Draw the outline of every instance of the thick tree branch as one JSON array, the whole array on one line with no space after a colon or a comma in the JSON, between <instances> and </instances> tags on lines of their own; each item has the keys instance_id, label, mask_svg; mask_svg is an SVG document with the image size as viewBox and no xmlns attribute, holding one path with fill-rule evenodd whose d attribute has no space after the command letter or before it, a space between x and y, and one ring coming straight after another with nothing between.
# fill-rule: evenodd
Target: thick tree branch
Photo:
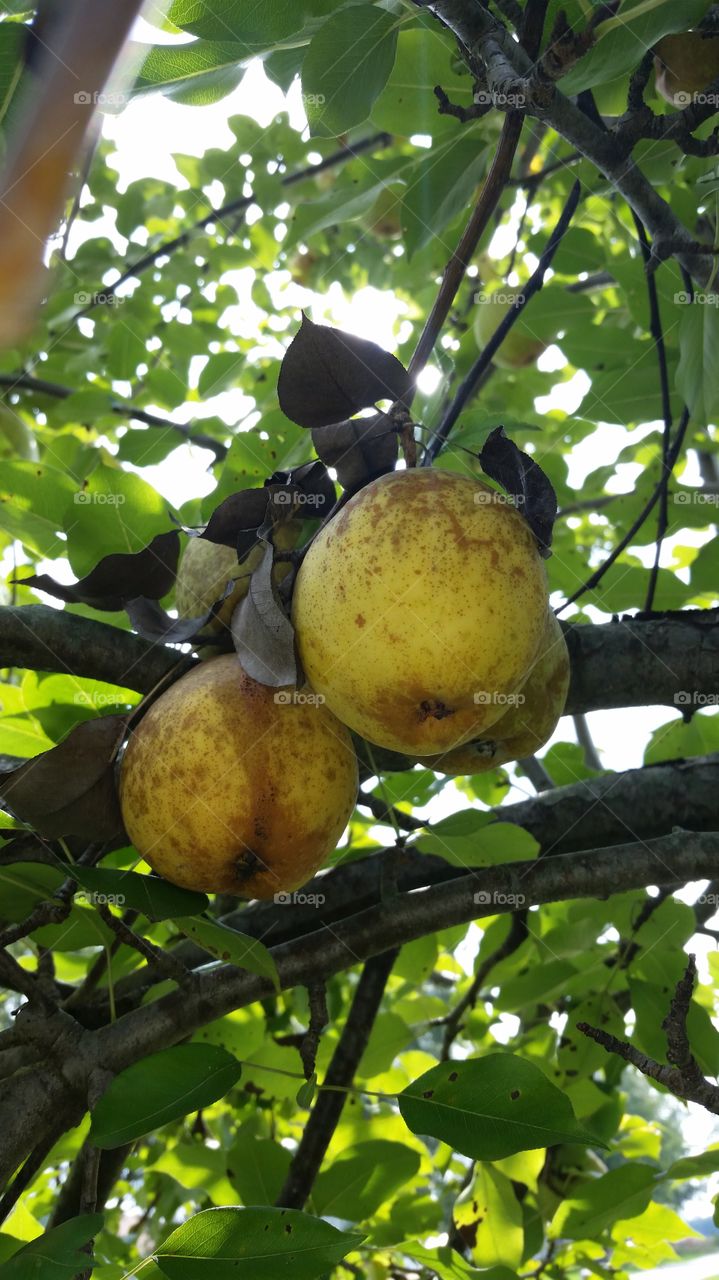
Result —
<instances>
[{"instance_id":1,"label":"thick tree branch","mask_svg":"<svg viewBox=\"0 0 719 1280\"><path fill-rule=\"evenodd\" d=\"M542 857L624 842L631 839L643 840L669 834L676 825L697 830L715 830L719 824L719 754L604 775L548 791L521 803L500 806L493 811L496 820L521 826L537 839ZM405 893L459 877L463 871L439 858L399 848L336 867L315 877L305 888L306 894L323 899L321 907L296 903L291 912L268 903L256 903L225 914L222 922L271 945L289 942L315 932L319 926L332 925L361 910L380 904L386 883ZM120 1009L136 1004L139 992L163 978L159 969L143 968L116 983L115 994ZM206 953L187 940L177 946L177 954L190 968L206 963ZM107 1020L104 995L101 1004L83 1009L83 1019L95 1026Z\"/></svg>"},{"instance_id":2,"label":"thick tree branch","mask_svg":"<svg viewBox=\"0 0 719 1280\"><path fill-rule=\"evenodd\" d=\"M719 868L719 834L680 831L658 839L500 866L465 874L419 893L401 893L330 927L321 928L303 938L272 949L283 989L321 981L385 951L388 937L398 946L439 930L479 918L550 902L617 894L649 885L671 886L714 876ZM176 1043L204 1024L273 993L271 982L229 965L197 977L192 990L166 995L123 1016L94 1033L86 1031L66 1015L48 1046L48 1019L25 1018L25 1034L34 1034L45 1055L44 1065L21 1072L9 1080L0 1099L0 1131L5 1136L0 1158L0 1186L39 1143L47 1125L60 1113L69 1115L68 1125L77 1123L87 1103L88 1091L98 1070L118 1071L149 1054Z\"/></svg>"},{"instance_id":3,"label":"thick tree branch","mask_svg":"<svg viewBox=\"0 0 719 1280\"><path fill-rule=\"evenodd\" d=\"M569 625L565 632L572 662L572 678L566 714L578 714L600 709L646 705L679 705L677 694L688 691L699 696L716 694L719 687L719 610L698 610L664 614L649 618L627 617L605 625ZM182 659L178 651L150 643L128 631L45 605L0 607L0 665L91 677L147 693Z\"/></svg>"}]
</instances>

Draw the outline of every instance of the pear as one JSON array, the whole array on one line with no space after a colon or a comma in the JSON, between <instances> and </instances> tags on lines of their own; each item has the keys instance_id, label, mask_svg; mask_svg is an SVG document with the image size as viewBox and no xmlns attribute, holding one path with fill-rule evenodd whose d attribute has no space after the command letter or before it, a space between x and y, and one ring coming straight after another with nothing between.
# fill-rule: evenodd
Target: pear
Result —
<instances>
[{"instance_id":1,"label":"pear","mask_svg":"<svg viewBox=\"0 0 719 1280\"><path fill-rule=\"evenodd\" d=\"M540 649L520 690L511 696L506 711L492 727L488 735L474 740L439 757L422 759L420 763L438 772L456 776L486 772L503 764L534 754L549 740L564 710L569 686L570 671L569 656L561 627L552 611L548 609Z\"/></svg>"},{"instance_id":2,"label":"pear","mask_svg":"<svg viewBox=\"0 0 719 1280\"><path fill-rule=\"evenodd\" d=\"M709 85L719 74L719 36L704 36L699 32L691 31L663 37L655 47L655 84L657 92L671 105L682 108L689 105L693 96Z\"/></svg>"},{"instance_id":3,"label":"pear","mask_svg":"<svg viewBox=\"0 0 719 1280\"><path fill-rule=\"evenodd\" d=\"M192 537L188 542L181 561L175 585L175 603L179 618L188 619L203 616L223 596L230 582L235 583L206 629L210 631L219 631L223 626L229 627L234 609L247 593L251 574L262 558L262 547L254 546L242 562L238 563L236 551L230 547L210 542L199 537ZM278 550L290 550L295 546L302 526L302 521L291 519L275 525L274 544ZM278 562L273 569L275 583L282 580L291 567L289 562Z\"/></svg>"},{"instance_id":4,"label":"pear","mask_svg":"<svg viewBox=\"0 0 719 1280\"><path fill-rule=\"evenodd\" d=\"M357 760L348 731L311 692L260 686L244 672L235 655L226 655L198 665L159 697L133 731L125 750L120 769L120 802L126 830L136 849L156 872L177 885L204 892L228 893L248 898L267 898L302 886L332 853L353 811L358 787Z\"/></svg>"},{"instance_id":5,"label":"pear","mask_svg":"<svg viewBox=\"0 0 719 1280\"><path fill-rule=\"evenodd\" d=\"M503 369L516 369L535 363L548 344L540 338L532 334L520 317L508 334L493 357L493 363ZM474 323L474 331L479 351L483 350L508 312L514 305L512 292L510 291L481 295L484 300L478 301Z\"/></svg>"},{"instance_id":6,"label":"pear","mask_svg":"<svg viewBox=\"0 0 719 1280\"><path fill-rule=\"evenodd\" d=\"M480 481L438 469L415 469L388 473L361 489L318 534L300 566L293 598L293 615L299 655L309 682L341 721L372 744L410 755L437 754L479 736L507 710L498 698L518 690L539 648L548 602L544 566L528 524L507 499Z\"/></svg>"}]
</instances>

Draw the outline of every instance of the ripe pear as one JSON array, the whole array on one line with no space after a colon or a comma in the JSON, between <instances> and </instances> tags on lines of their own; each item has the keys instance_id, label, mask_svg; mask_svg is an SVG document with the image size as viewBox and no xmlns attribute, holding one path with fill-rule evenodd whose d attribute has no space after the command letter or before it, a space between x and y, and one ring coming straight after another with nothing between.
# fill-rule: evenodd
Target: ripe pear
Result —
<instances>
[{"instance_id":1,"label":"ripe pear","mask_svg":"<svg viewBox=\"0 0 719 1280\"><path fill-rule=\"evenodd\" d=\"M570 668L568 651L561 627L553 612L548 608L540 649L519 692L510 696L510 703L501 718L492 726L488 735L471 741L439 757L422 759L420 763L438 772L454 776L487 772L503 764L534 754L549 740L564 710L569 686Z\"/></svg>"},{"instance_id":2,"label":"ripe pear","mask_svg":"<svg viewBox=\"0 0 719 1280\"><path fill-rule=\"evenodd\" d=\"M691 31L663 37L655 47L655 83L657 92L672 106L685 107L689 105L692 97L710 84L719 74L719 36L703 36L700 32Z\"/></svg>"},{"instance_id":3,"label":"ripe pear","mask_svg":"<svg viewBox=\"0 0 719 1280\"><path fill-rule=\"evenodd\" d=\"M506 369L517 369L534 363L546 348L547 342L533 335L520 318L508 334L493 357L493 361L498 367ZM478 302L474 321L474 333L480 352L485 347L506 315L513 307L513 293L500 293L484 294L485 301Z\"/></svg>"},{"instance_id":4,"label":"ripe pear","mask_svg":"<svg viewBox=\"0 0 719 1280\"><path fill-rule=\"evenodd\" d=\"M505 498L478 480L430 468L390 472L361 489L318 534L300 566L293 598L293 615L299 654L308 680L338 718L371 743L409 755L438 754L482 734L507 708L495 699L518 689L538 650L547 608L547 588L544 567L528 524Z\"/></svg>"},{"instance_id":5,"label":"ripe pear","mask_svg":"<svg viewBox=\"0 0 719 1280\"><path fill-rule=\"evenodd\" d=\"M233 548L210 542L198 537L191 537L181 560L175 586L175 603L179 618L188 619L202 616L222 597L229 582L235 584L205 629L215 632L230 625L234 609L247 593L251 574L262 558L262 547L255 546L240 564ZM275 525L274 544L278 550L290 550L296 545L302 522L292 519ZM272 568L275 582L281 581L291 568L289 562L279 562Z\"/></svg>"},{"instance_id":6,"label":"ripe pear","mask_svg":"<svg viewBox=\"0 0 719 1280\"><path fill-rule=\"evenodd\" d=\"M354 809L358 784L357 760L348 731L311 693L260 685L245 673L234 654L201 663L162 694L132 732L121 763L120 800L125 827L134 846L156 872L177 885L204 892L229 893L248 898L268 898L306 883L334 849Z\"/></svg>"}]
</instances>

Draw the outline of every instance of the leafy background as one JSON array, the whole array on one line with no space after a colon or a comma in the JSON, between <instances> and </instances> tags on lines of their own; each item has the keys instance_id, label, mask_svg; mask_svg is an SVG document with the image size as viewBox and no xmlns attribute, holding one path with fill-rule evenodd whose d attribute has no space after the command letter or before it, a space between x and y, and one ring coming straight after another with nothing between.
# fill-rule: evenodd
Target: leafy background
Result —
<instances>
[{"instance_id":1,"label":"leafy background","mask_svg":"<svg viewBox=\"0 0 719 1280\"><path fill-rule=\"evenodd\" d=\"M49 602L23 580L40 571L71 583L110 553L136 551L172 527L201 525L224 496L313 458L311 436L281 414L276 391L281 358L304 307L312 317L381 341L407 365L445 264L495 152L503 117L498 110L466 123L438 113L433 85L469 106L473 85L447 32L410 4L288 0L247 7L234 0L175 0L142 51L132 101L106 127L52 251L52 292L27 345L0 353L0 535L2 604ZM719 1038L714 1024L716 961L681 895L667 898L637 935L631 968L615 960L646 898L641 892L541 908L524 942L499 965L458 1032L462 1120L398 1095L440 1065L443 1017L511 927L505 915L432 935L403 947L305 1214L287 1226L272 1209L308 1115L298 1043L309 1016L305 989L285 991L227 1016L116 1078L89 1118L60 1137L0 1233L0 1256L9 1279L48 1273L69 1277L84 1263L79 1248L94 1235L97 1280L117 1280L148 1257L142 1276L218 1276L333 1275L472 1277L616 1275L674 1260L677 1242L706 1243L687 1223L693 1193L719 1166L719 1150L683 1163L679 1105L570 1035L568 1028L597 1012L619 1031L633 1017L640 1046L651 1053L685 944L705 953L691 1042L709 1076L719 1073ZM494 372L462 417L437 465L477 475L476 451L499 422L551 477L561 507L548 571L555 604L576 591L640 513L661 472L662 408L643 263L632 218L607 181L559 135L528 122L515 169L422 382L415 410L423 442L478 354L472 328L478 290L526 282L577 178L582 200L544 288L523 317L532 331L554 342L537 367ZM716 417L719 400L719 309L676 300L686 285L673 259L656 272L674 413L687 402L692 420L669 492L667 535L653 601L657 611L716 605ZM553 784L565 785L610 768L703 755L719 746L719 720L710 709L685 718L658 710L591 716L600 758L583 749L566 719L541 761ZM29 759L62 741L76 724L137 703L134 691L72 676L6 669L0 689L0 754ZM638 49L703 17L707 3L636 5L564 78L568 94L592 88L602 113L621 113ZM373 794L435 823L459 809L474 814L532 791L520 768L451 782L426 770L382 776ZM26 968L50 948L58 981L79 985L113 938L89 902L78 899L64 924L44 926L12 949ZM644 141L637 156L651 182L691 226L699 211L711 238L717 225L715 161ZM652 516L603 579L563 616L592 623L643 606L657 529ZM52 1223L59 1189L87 1135L103 1151L125 1144L104 1215ZM502 1112L492 1076L475 1082L474 1065L492 1066L501 1050L500 1077L532 1069L525 1087L548 1132L521 1131L505 1152L484 1141ZM3 923L22 921L62 880L50 865L1 866ZM0 94L11 126L24 4L5 5L0 30ZM357 984L352 970L328 983L330 1022L319 1043L317 1073L322 1079ZM135 926L161 949L202 906L162 899ZM339 856L367 854L391 842L395 833L357 810ZM99 984L105 997L142 962L134 949L117 946ZM513 827L514 841L487 846L490 861L534 856L537 842ZM392 238L373 230L371 209L388 186L394 197ZM319 160L373 136L369 149L289 182ZM145 130L168 158L160 170L137 161ZM239 944L235 962L271 974L271 960ZM104 864L110 871L136 867L135 851L120 848ZM438 830L444 857L474 828ZM230 1263L201 1263L209 1233ZM202 142L185 152L166 142L187 130ZM563 6L575 26L590 5L570 0ZM103 620L128 630L126 613L110 611ZM688 1133L706 1146L706 1115ZM649 83L646 97L656 112L668 111ZM66 613L98 617L87 605L68 603ZM18 997L7 995L3 1018L9 1027ZM269 1239L275 1260L257 1261Z\"/></svg>"}]
</instances>

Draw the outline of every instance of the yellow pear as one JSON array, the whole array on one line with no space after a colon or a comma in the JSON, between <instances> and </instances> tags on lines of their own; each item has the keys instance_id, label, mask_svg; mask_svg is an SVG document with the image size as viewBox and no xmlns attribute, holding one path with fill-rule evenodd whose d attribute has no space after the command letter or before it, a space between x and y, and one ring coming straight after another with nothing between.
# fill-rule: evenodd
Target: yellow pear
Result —
<instances>
[{"instance_id":1,"label":"yellow pear","mask_svg":"<svg viewBox=\"0 0 719 1280\"><path fill-rule=\"evenodd\" d=\"M121 762L120 799L125 828L136 849L156 872L177 885L204 892L224 892L248 898L268 898L306 883L334 849L354 809L358 784L357 760L348 731L311 692L261 686L244 672L235 655L226 655L199 665L159 697L132 733Z\"/></svg>"},{"instance_id":2,"label":"yellow pear","mask_svg":"<svg viewBox=\"0 0 719 1280\"><path fill-rule=\"evenodd\" d=\"M429 468L390 472L361 489L319 533L301 564L294 592L293 615L299 654L308 680L338 718L371 743L410 755L437 754L478 736L505 712L496 697L513 692L521 683L538 650L547 607L546 574L530 528L506 498L479 481L438 469Z\"/></svg>"},{"instance_id":3,"label":"yellow pear","mask_svg":"<svg viewBox=\"0 0 719 1280\"><path fill-rule=\"evenodd\" d=\"M671 105L682 108L690 105L692 97L710 84L719 74L719 36L704 36L699 32L694 31L665 36L655 47L655 83L657 92Z\"/></svg>"},{"instance_id":4,"label":"yellow pear","mask_svg":"<svg viewBox=\"0 0 719 1280\"><path fill-rule=\"evenodd\" d=\"M564 710L569 686L570 668L568 651L561 627L553 612L548 610L539 652L520 691L510 695L506 711L491 728L487 736L476 739L441 756L424 758L419 762L436 771L454 776L486 772L503 764L534 754L549 740Z\"/></svg>"},{"instance_id":5,"label":"yellow pear","mask_svg":"<svg viewBox=\"0 0 719 1280\"><path fill-rule=\"evenodd\" d=\"M175 603L180 619L189 619L202 616L222 597L229 582L234 581L234 586L225 599L217 613L207 625L207 630L216 631L230 624L234 609L247 593L251 574L262 558L262 547L254 546L242 563L238 563L236 551L230 547L210 542L198 537L192 537L188 542L180 563L175 586ZM274 526L274 545L279 550L290 550L295 546L302 526L300 521L289 520ZM272 568L275 582L281 581L291 567L289 562L279 562Z\"/></svg>"},{"instance_id":6,"label":"yellow pear","mask_svg":"<svg viewBox=\"0 0 719 1280\"><path fill-rule=\"evenodd\" d=\"M503 369L514 369L533 364L549 344L532 334L520 318L510 331L493 357L493 363ZM514 303L514 295L510 290L497 293L483 294L477 305L474 322L474 333L480 352L485 347Z\"/></svg>"}]
</instances>

